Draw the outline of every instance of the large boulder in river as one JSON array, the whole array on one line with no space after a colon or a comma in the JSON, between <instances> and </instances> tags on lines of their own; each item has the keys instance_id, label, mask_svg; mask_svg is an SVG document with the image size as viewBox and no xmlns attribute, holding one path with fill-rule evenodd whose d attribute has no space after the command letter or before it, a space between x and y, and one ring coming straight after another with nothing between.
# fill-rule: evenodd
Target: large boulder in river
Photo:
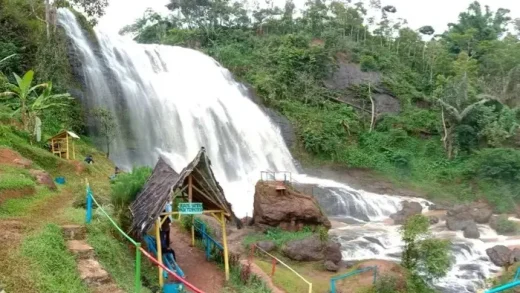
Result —
<instances>
[{"instance_id":1,"label":"large boulder in river","mask_svg":"<svg viewBox=\"0 0 520 293\"><path fill-rule=\"evenodd\" d=\"M340 244L329 240L325 241L320 240L318 236L315 235L304 239L289 241L281 248L284 255L293 260L300 261L316 261L320 260L329 261L337 265L341 262L342 257L340 248Z\"/></svg>"},{"instance_id":2,"label":"large boulder in river","mask_svg":"<svg viewBox=\"0 0 520 293\"><path fill-rule=\"evenodd\" d=\"M503 267L509 266L511 263L511 250L507 247L503 245L496 245L496 246L486 249L486 253L490 259L492 263L496 265L496 266Z\"/></svg>"},{"instance_id":3,"label":"large boulder in river","mask_svg":"<svg viewBox=\"0 0 520 293\"><path fill-rule=\"evenodd\" d=\"M490 206L486 203L480 202L468 204L462 205L458 205L447 211L447 217L446 222L448 229L453 231L464 230L469 224L474 223L483 224L488 223L492 215L492 210Z\"/></svg>"},{"instance_id":4,"label":"large boulder in river","mask_svg":"<svg viewBox=\"0 0 520 293\"><path fill-rule=\"evenodd\" d=\"M408 218L414 215L421 214L422 212L422 207L420 203L416 202L403 201L401 210L389 216L394 220L394 224L400 225L404 224Z\"/></svg>"},{"instance_id":5,"label":"large boulder in river","mask_svg":"<svg viewBox=\"0 0 520 293\"><path fill-rule=\"evenodd\" d=\"M326 227L327 229L331 227L330 221L322 211L318 203L312 196L303 194L295 190L290 185L284 184L285 190L277 190L277 186L281 184L280 182L264 181L259 181L255 186L254 204L253 221L254 225L262 228L275 227L279 227L285 230L293 231L297 231L301 229L305 226L317 227L322 226Z\"/></svg>"},{"instance_id":6,"label":"large boulder in river","mask_svg":"<svg viewBox=\"0 0 520 293\"><path fill-rule=\"evenodd\" d=\"M317 236L314 236L300 240L291 241L287 243L282 247L282 251L284 255L293 260L300 261L316 261L325 259L324 248L324 244Z\"/></svg>"},{"instance_id":7,"label":"large boulder in river","mask_svg":"<svg viewBox=\"0 0 520 293\"><path fill-rule=\"evenodd\" d=\"M480 237L480 233L477 226L474 222L472 222L465 227L463 231L465 232L463 234L465 238L479 239L478 238Z\"/></svg>"}]
</instances>

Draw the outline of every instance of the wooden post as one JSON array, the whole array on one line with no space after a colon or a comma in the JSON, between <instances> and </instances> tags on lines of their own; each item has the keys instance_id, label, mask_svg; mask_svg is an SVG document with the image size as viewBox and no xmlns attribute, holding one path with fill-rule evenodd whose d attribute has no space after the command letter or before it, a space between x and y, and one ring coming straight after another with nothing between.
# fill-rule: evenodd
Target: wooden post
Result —
<instances>
[{"instance_id":1,"label":"wooden post","mask_svg":"<svg viewBox=\"0 0 520 293\"><path fill-rule=\"evenodd\" d=\"M191 204L192 200L192 175L190 174L188 178L188 195L189 201ZM194 220L194 216L192 216L191 234L192 240L192 247L196 246L195 245L195 237Z\"/></svg>"},{"instance_id":2,"label":"wooden post","mask_svg":"<svg viewBox=\"0 0 520 293\"><path fill-rule=\"evenodd\" d=\"M54 152L54 139L52 139L51 142L51 146L52 154L55 155Z\"/></svg>"},{"instance_id":3,"label":"wooden post","mask_svg":"<svg viewBox=\"0 0 520 293\"><path fill-rule=\"evenodd\" d=\"M155 224L156 228L156 235L157 255L157 259L160 264L163 264L162 257L162 251L160 233L160 228L161 226L160 221L160 217L158 217ZM158 268L159 276L159 280L160 288L162 289L164 284L163 271L162 267L160 265Z\"/></svg>"},{"instance_id":4,"label":"wooden post","mask_svg":"<svg viewBox=\"0 0 520 293\"><path fill-rule=\"evenodd\" d=\"M272 258L272 264L271 277L274 277L276 266L277 262L275 258Z\"/></svg>"},{"instance_id":5,"label":"wooden post","mask_svg":"<svg viewBox=\"0 0 520 293\"><path fill-rule=\"evenodd\" d=\"M229 279L229 258L228 251L226 227L226 221L224 213L222 210L221 215L222 234L222 238L224 250L224 258L225 272L225 276L227 282Z\"/></svg>"},{"instance_id":6,"label":"wooden post","mask_svg":"<svg viewBox=\"0 0 520 293\"><path fill-rule=\"evenodd\" d=\"M66 134L66 159L69 160L69 136L70 135Z\"/></svg>"},{"instance_id":7,"label":"wooden post","mask_svg":"<svg viewBox=\"0 0 520 293\"><path fill-rule=\"evenodd\" d=\"M75 154L75 142L76 141L72 140L72 150L73 160L74 160L76 159Z\"/></svg>"}]
</instances>

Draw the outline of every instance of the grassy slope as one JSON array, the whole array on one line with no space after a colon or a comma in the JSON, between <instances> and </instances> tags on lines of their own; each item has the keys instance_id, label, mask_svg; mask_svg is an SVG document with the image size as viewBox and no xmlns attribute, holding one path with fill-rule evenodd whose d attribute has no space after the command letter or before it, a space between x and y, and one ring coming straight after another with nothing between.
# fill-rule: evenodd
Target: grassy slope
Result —
<instances>
[{"instance_id":1,"label":"grassy slope","mask_svg":"<svg viewBox=\"0 0 520 293\"><path fill-rule=\"evenodd\" d=\"M74 203L81 203L85 196L84 181L87 177L100 203L109 203L110 185L108 178L113 171L113 164L84 140L77 141L76 158L81 160L87 154L93 154L96 164L87 166L81 162L72 163L53 156L44 149L29 144L26 136L11 128L0 126L0 146L13 149L34 162L32 168L47 170L53 177L64 176L67 181L65 185L59 186L57 191L53 192L42 186L37 186L35 195L5 200L0 207L0 227L6 227L14 236L0 244L0 257L2 261L0 265L0 282L8 292L89 292L79 280L73 256L66 250L58 224L84 224L85 209L72 207ZM88 242L95 248L98 259L123 289L130 291L133 285L133 256L127 246L113 235L117 234L104 218L95 214L93 223L88 230ZM0 186L11 189L36 185L27 170L0 164L1 179ZM149 276L152 271L150 266L145 266L144 275ZM20 267L18 263L23 263L25 267ZM157 280L153 274L152 282Z\"/></svg>"}]
</instances>

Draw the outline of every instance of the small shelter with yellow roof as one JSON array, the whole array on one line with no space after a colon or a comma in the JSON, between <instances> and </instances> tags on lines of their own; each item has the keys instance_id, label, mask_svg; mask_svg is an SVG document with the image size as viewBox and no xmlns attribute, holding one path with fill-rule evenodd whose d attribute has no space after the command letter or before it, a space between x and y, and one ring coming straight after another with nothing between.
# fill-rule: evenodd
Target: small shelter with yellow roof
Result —
<instances>
[{"instance_id":1,"label":"small shelter with yellow roof","mask_svg":"<svg viewBox=\"0 0 520 293\"><path fill-rule=\"evenodd\" d=\"M51 152L55 155L68 160L75 159L75 140L80 139L80 137L72 131L62 130L62 131L50 138L48 140L51 146Z\"/></svg>"}]
</instances>

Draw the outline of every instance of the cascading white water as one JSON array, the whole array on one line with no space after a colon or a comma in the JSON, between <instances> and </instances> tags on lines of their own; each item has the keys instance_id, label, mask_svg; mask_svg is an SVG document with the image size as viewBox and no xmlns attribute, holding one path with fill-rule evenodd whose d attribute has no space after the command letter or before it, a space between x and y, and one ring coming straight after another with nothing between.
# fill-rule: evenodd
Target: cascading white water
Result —
<instances>
[{"instance_id":1,"label":"cascading white water","mask_svg":"<svg viewBox=\"0 0 520 293\"><path fill-rule=\"evenodd\" d=\"M155 45L142 45L97 31L97 42L91 43L71 12L65 9L59 9L59 23L64 28L72 43L71 56L80 63L75 69L86 91L83 102L90 109L97 107L107 108L117 117L118 131L111 147L111 158L120 166L128 169L135 165L154 165L160 154L168 158L178 172L193 158L202 146L206 148L217 178L222 185L238 217L252 214L254 185L260 178L260 172L267 170L291 171L298 182L315 185L318 200L329 216L342 220L354 220L358 223L367 223L335 231L343 247L343 259L348 260L374 258L398 260L402 245L397 227L384 225L381 221L397 211L403 198L386 195L380 195L354 189L339 183L298 174L291 155L284 142L279 130L262 110L250 100L228 71L211 58L197 51L178 47ZM490 276L494 268L487 259L484 250L487 246L465 240L459 236L452 238L464 244L455 244L453 251L457 264L447 278L440 282L444 292L472 292L471 286ZM463 264L474 264L470 274L461 274ZM461 283L459 278L471 278Z\"/></svg>"}]
</instances>

